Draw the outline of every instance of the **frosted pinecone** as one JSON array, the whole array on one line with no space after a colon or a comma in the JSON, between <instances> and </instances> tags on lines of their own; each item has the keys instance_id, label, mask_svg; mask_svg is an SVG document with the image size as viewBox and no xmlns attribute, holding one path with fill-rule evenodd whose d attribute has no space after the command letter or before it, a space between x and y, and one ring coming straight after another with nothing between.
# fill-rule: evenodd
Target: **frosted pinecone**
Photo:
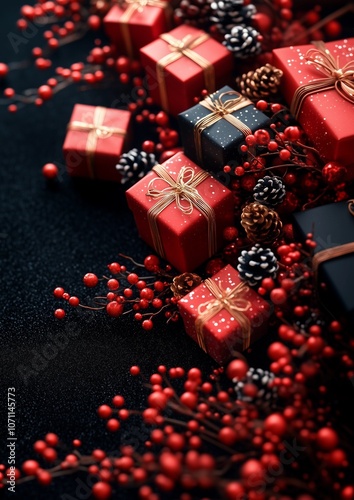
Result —
<instances>
[{"instance_id":1,"label":"frosted pinecone","mask_svg":"<svg viewBox=\"0 0 354 500\"><path fill-rule=\"evenodd\" d=\"M226 47L226 48L232 52L236 58L244 59L249 57L254 56L260 53L262 48L259 40L260 34L254 28L250 27L242 26L238 25L233 27L230 33L225 34L223 43Z\"/></svg>"},{"instance_id":2,"label":"frosted pinecone","mask_svg":"<svg viewBox=\"0 0 354 500\"><path fill-rule=\"evenodd\" d=\"M252 16L257 12L254 4L244 5L244 0L214 0L211 4L210 22L214 24L220 33L223 34L230 32L233 27L237 25L248 25Z\"/></svg>"},{"instance_id":3,"label":"frosted pinecone","mask_svg":"<svg viewBox=\"0 0 354 500\"><path fill-rule=\"evenodd\" d=\"M233 381L235 384L234 389L237 400L254 404L258 407L261 407L265 405L269 408L275 404L277 399L277 389L271 385L274 379L274 375L269 371L258 368L250 367L243 381L239 381L235 378ZM258 389L257 395L253 397L245 395L243 391L245 384L252 384L257 385Z\"/></svg>"},{"instance_id":4,"label":"frosted pinecone","mask_svg":"<svg viewBox=\"0 0 354 500\"><path fill-rule=\"evenodd\" d=\"M253 194L254 200L265 205L270 206L274 206L281 203L285 197L286 191L283 181L280 177L272 176L266 176L260 179L259 179L253 190Z\"/></svg>"},{"instance_id":5,"label":"frosted pinecone","mask_svg":"<svg viewBox=\"0 0 354 500\"><path fill-rule=\"evenodd\" d=\"M262 248L258 243L249 250L243 250L238 259L239 265L238 263L237 269L241 279L247 282L250 286L259 285L264 278L268 277L275 278L278 268L278 262L273 252L268 248Z\"/></svg>"},{"instance_id":6,"label":"frosted pinecone","mask_svg":"<svg viewBox=\"0 0 354 500\"><path fill-rule=\"evenodd\" d=\"M147 174L157 162L154 154L141 151L135 148L126 153L122 154L116 168L122 177L121 182L124 185L132 185L135 183Z\"/></svg>"}]
</instances>

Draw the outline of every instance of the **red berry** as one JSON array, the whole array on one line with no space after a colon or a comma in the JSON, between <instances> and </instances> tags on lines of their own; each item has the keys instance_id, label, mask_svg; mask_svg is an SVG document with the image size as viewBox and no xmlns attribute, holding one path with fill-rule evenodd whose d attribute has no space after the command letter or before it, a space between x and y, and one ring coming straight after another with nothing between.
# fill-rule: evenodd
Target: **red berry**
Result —
<instances>
[{"instance_id":1,"label":"red berry","mask_svg":"<svg viewBox=\"0 0 354 500\"><path fill-rule=\"evenodd\" d=\"M185 392L181 395L180 399L181 403L191 409L193 409L196 407L198 400L198 399L197 395L191 392Z\"/></svg>"},{"instance_id":2,"label":"red berry","mask_svg":"<svg viewBox=\"0 0 354 500\"><path fill-rule=\"evenodd\" d=\"M107 283L107 286L109 290L113 290L113 291L118 289L119 287L119 281L115 279L109 279Z\"/></svg>"},{"instance_id":3,"label":"red berry","mask_svg":"<svg viewBox=\"0 0 354 500\"><path fill-rule=\"evenodd\" d=\"M287 428L287 424L284 418L281 414L277 413L275 413L270 415L266 418L264 422L264 426L266 431L269 431L276 435L281 436L286 432Z\"/></svg>"},{"instance_id":4,"label":"red berry","mask_svg":"<svg viewBox=\"0 0 354 500\"><path fill-rule=\"evenodd\" d=\"M151 319L147 319L142 322L142 326L144 330L148 331L152 329L153 327L153 323Z\"/></svg>"},{"instance_id":5,"label":"red berry","mask_svg":"<svg viewBox=\"0 0 354 500\"><path fill-rule=\"evenodd\" d=\"M131 375L136 376L140 374L140 368L137 366L132 366L130 369L130 371Z\"/></svg>"},{"instance_id":6,"label":"red berry","mask_svg":"<svg viewBox=\"0 0 354 500\"><path fill-rule=\"evenodd\" d=\"M47 447L47 446L46 442L42 440L39 440L34 443L33 448L36 452L41 454Z\"/></svg>"},{"instance_id":7,"label":"red berry","mask_svg":"<svg viewBox=\"0 0 354 500\"><path fill-rule=\"evenodd\" d=\"M242 360L238 359L234 359L236 360L231 361L226 370L227 377L230 379L234 379L235 378L239 379L239 380L244 378L248 370L248 366L246 362Z\"/></svg>"},{"instance_id":8,"label":"red berry","mask_svg":"<svg viewBox=\"0 0 354 500\"><path fill-rule=\"evenodd\" d=\"M39 87L38 92L39 97L45 101L45 100L49 100L53 95L53 91L51 87L47 85L41 85L43 86Z\"/></svg>"},{"instance_id":9,"label":"red berry","mask_svg":"<svg viewBox=\"0 0 354 500\"><path fill-rule=\"evenodd\" d=\"M270 136L268 131L264 129L258 129L254 134L255 139L257 143L258 144L263 145L267 145L270 139Z\"/></svg>"},{"instance_id":10,"label":"red berry","mask_svg":"<svg viewBox=\"0 0 354 500\"><path fill-rule=\"evenodd\" d=\"M46 433L45 439L44 437L46 443L50 446L57 446L59 442L59 438L57 434L53 433L48 433L47 435Z\"/></svg>"},{"instance_id":11,"label":"red berry","mask_svg":"<svg viewBox=\"0 0 354 500\"><path fill-rule=\"evenodd\" d=\"M245 491L241 483L235 481L231 481L226 485L225 490L225 498L228 500L243 500L245 497Z\"/></svg>"},{"instance_id":12,"label":"red berry","mask_svg":"<svg viewBox=\"0 0 354 500\"><path fill-rule=\"evenodd\" d=\"M66 313L64 310L59 308L54 311L54 314L57 319L63 319L65 317Z\"/></svg>"},{"instance_id":13,"label":"red berry","mask_svg":"<svg viewBox=\"0 0 354 500\"><path fill-rule=\"evenodd\" d=\"M120 423L117 419L113 418L107 421L106 428L111 432L116 432L118 431L120 427Z\"/></svg>"},{"instance_id":14,"label":"red berry","mask_svg":"<svg viewBox=\"0 0 354 500\"><path fill-rule=\"evenodd\" d=\"M109 418L112 414L112 409L107 405L102 405L97 409L97 413L100 418L105 419Z\"/></svg>"},{"instance_id":15,"label":"red berry","mask_svg":"<svg viewBox=\"0 0 354 500\"><path fill-rule=\"evenodd\" d=\"M259 100L256 104L257 109L261 111L266 111L268 106L267 102L264 100Z\"/></svg>"},{"instance_id":16,"label":"red berry","mask_svg":"<svg viewBox=\"0 0 354 500\"><path fill-rule=\"evenodd\" d=\"M40 484L44 486L47 486L51 484L52 480L52 475L47 471L42 469L38 469L37 474L37 479Z\"/></svg>"},{"instance_id":17,"label":"red berry","mask_svg":"<svg viewBox=\"0 0 354 500\"><path fill-rule=\"evenodd\" d=\"M98 278L95 274L91 273L87 273L83 278L84 285L91 288L96 286L98 283Z\"/></svg>"},{"instance_id":18,"label":"red berry","mask_svg":"<svg viewBox=\"0 0 354 500\"><path fill-rule=\"evenodd\" d=\"M116 395L112 400L112 404L116 407L120 407L124 406L125 402L124 397L120 395Z\"/></svg>"},{"instance_id":19,"label":"red berry","mask_svg":"<svg viewBox=\"0 0 354 500\"><path fill-rule=\"evenodd\" d=\"M50 447L48 447L43 451L42 455L44 459L48 462L55 462L57 459L57 453L55 449Z\"/></svg>"},{"instance_id":20,"label":"red berry","mask_svg":"<svg viewBox=\"0 0 354 500\"><path fill-rule=\"evenodd\" d=\"M112 497L112 490L111 486L107 483L102 481L99 481L93 486L92 491L93 497L97 499L98 500L106 500Z\"/></svg>"},{"instance_id":21,"label":"red berry","mask_svg":"<svg viewBox=\"0 0 354 500\"><path fill-rule=\"evenodd\" d=\"M0 63L0 78L5 78L7 76L9 69L7 65L3 63Z\"/></svg>"},{"instance_id":22,"label":"red berry","mask_svg":"<svg viewBox=\"0 0 354 500\"><path fill-rule=\"evenodd\" d=\"M163 410L166 407L167 403L167 399L166 395L162 392L154 392L149 395L148 400L149 405L151 408L155 408L159 410Z\"/></svg>"},{"instance_id":23,"label":"red berry","mask_svg":"<svg viewBox=\"0 0 354 500\"><path fill-rule=\"evenodd\" d=\"M73 307L77 307L79 305L79 301L80 302L78 297L74 296L73 296L69 298L69 305Z\"/></svg>"},{"instance_id":24,"label":"red berry","mask_svg":"<svg viewBox=\"0 0 354 500\"><path fill-rule=\"evenodd\" d=\"M329 451L335 448L338 444L338 436L336 432L331 428L328 427L324 427L317 432L316 441L317 445L323 450Z\"/></svg>"},{"instance_id":25,"label":"red berry","mask_svg":"<svg viewBox=\"0 0 354 500\"><path fill-rule=\"evenodd\" d=\"M96 31L100 28L101 22L101 20L99 16L95 15L90 15L92 16L89 16L88 20L87 20L89 28L94 31Z\"/></svg>"},{"instance_id":26,"label":"red berry","mask_svg":"<svg viewBox=\"0 0 354 500\"><path fill-rule=\"evenodd\" d=\"M287 298L287 294L285 290L281 288L274 288L270 293L270 298L273 303L277 305L280 305L286 302Z\"/></svg>"},{"instance_id":27,"label":"red berry","mask_svg":"<svg viewBox=\"0 0 354 500\"><path fill-rule=\"evenodd\" d=\"M22 465L22 471L23 471L25 475L29 476L30 475L35 475L37 471L39 468L39 464L37 461L33 460L26 460Z\"/></svg>"},{"instance_id":28,"label":"red berry","mask_svg":"<svg viewBox=\"0 0 354 500\"><path fill-rule=\"evenodd\" d=\"M156 271L156 269L158 269L160 265L160 260L157 256L153 255L148 255L144 260L144 264L145 268L149 271Z\"/></svg>"},{"instance_id":29,"label":"red berry","mask_svg":"<svg viewBox=\"0 0 354 500\"><path fill-rule=\"evenodd\" d=\"M64 289L62 287L59 287L55 288L55 289L53 293L56 298L62 298L62 297L64 293Z\"/></svg>"},{"instance_id":30,"label":"red berry","mask_svg":"<svg viewBox=\"0 0 354 500\"><path fill-rule=\"evenodd\" d=\"M224 444L228 446L232 446L236 443L237 439L237 434L236 432L233 428L229 427L223 427L219 432L218 437L220 441Z\"/></svg>"}]
</instances>

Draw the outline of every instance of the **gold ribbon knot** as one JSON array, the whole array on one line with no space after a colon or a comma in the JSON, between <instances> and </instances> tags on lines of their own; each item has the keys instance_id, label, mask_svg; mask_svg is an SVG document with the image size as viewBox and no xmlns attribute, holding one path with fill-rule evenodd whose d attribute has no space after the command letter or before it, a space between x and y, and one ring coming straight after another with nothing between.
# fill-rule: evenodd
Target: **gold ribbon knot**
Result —
<instances>
[{"instance_id":1,"label":"gold ribbon knot","mask_svg":"<svg viewBox=\"0 0 354 500\"><path fill-rule=\"evenodd\" d=\"M227 310L232 317L240 324L242 330L243 350L247 349L250 345L251 327L250 321L244 313L251 307L251 302L241 297L250 289L244 282L240 282L237 286L232 289L223 289L221 285L208 277L203 283L215 298L199 305L197 310L198 314L195 324L197 339L199 346L206 352L205 336L203 329L207 322L223 309Z\"/></svg>"},{"instance_id":2,"label":"gold ribbon knot","mask_svg":"<svg viewBox=\"0 0 354 500\"><path fill-rule=\"evenodd\" d=\"M315 79L306 84L302 85L295 91L291 105L290 110L293 115L298 118L304 101L308 96L314 93L335 89L340 96L349 102L354 103L354 60L350 61L341 68L339 64L339 55L336 59L327 48L323 41L312 42L316 47L308 50L305 56L307 63L312 65L321 73L326 77Z\"/></svg>"},{"instance_id":3,"label":"gold ribbon knot","mask_svg":"<svg viewBox=\"0 0 354 500\"><path fill-rule=\"evenodd\" d=\"M124 4L126 4L126 9L119 20L120 24L121 31L128 55L130 58L134 58L134 51L130 34L128 24L131 18L135 12L142 12L146 6L157 7L164 9L170 8L169 2L162 0L125 0Z\"/></svg>"},{"instance_id":4,"label":"gold ribbon knot","mask_svg":"<svg viewBox=\"0 0 354 500\"><path fill-rule=\"evenodd\" d=\"M194 37L190 35L185 36L182 40L178 40L168 33L165 33L159 36L163 40L168 44L171 52L158 61L156 67L157 75L157 79L159 87L162 106L167 112L169 108L168 103L167 89L165 79L165 74L164 69L170 64L184 56L188 58L198 65L203 69L205 86L209 93L215 91L215 73L213 65L206 59L194 51L193 49L206 41L210 38L207 33L203 33Z\"/></svg>"},{"instance_id":5,"label":"gold ribbon knot","mask_svg":"<svg viewBox=\"0 0 354 500\"><path fill-rule=\"evenodd\" d=\"M207 178L210 177L208 173L204 171L195 172L191 167L182 167L175 181L172 177L162 165L155 165L152 170L159 176L149 182L146 195L158 200L156 204L148 210L147 216L155 250L164 258L165 253L157 223L157 219L160 213L172 203L175 202L178 209L183 213L187 215L192 214L194 207L199 210L206 219L208 224L208 253L211 257L217 250L216 222L214 210L203 200L196 187ZM160 190L153 185L158 181L163 181L169 185L165 188Z\"/></svg>"},{"instance_id":6,"label":"gold ribbon knot","mask_svg":"<svg viewBox=\"0 0 354 500\"><path fill-rule=\"evenodd\" d=\"M252 134L252 130L240 120L231 114L237 111L252 104L250 100L246 98L234 91L226 91L216 97L212 94L208 96L202 101L199 104L211 111L211 113L197 121L194 127L194 140L196 147L196 151L198 163L203 164L202 145L202 134L204 130L222 119L226 119L229 123L242 132L245 137ZM226 96L231 96L225 100L222 99Z\"/></svg>"},{"instance_id":7,"label":"gold ribbon knot","mask_svg":"<svg viewBox=\"0 0 354 500\"><path fill-rule=\"evenodd\" d=\"M96 107L93 114L92 123L81 121L73 121L68 124L68 130L77 131L88 133L85 151L86 150L89 171L91 179L95 177L94 164L94 155L97 147L98 139L107 139L113 135L122 136L126 136L126 131L120 128L103 125L104 120L106 115L107 109L102 107Z\"/></svg>"}]
</instances>

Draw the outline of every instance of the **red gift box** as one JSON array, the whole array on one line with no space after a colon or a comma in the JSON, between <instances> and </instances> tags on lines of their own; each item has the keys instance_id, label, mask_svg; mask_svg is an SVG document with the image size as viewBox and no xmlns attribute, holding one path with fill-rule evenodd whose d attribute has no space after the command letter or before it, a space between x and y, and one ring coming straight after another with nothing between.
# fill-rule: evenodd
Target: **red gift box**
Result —
<instances>
[{"instance_id":1,"label":"red gift box","mask_svg":"<svg viewBox=\"0 0 354 500\"><path fill-rule=\"evenodd\" d=\"M194 98L199 95L203 89L207 89L209 93L224 85L230 79L233 66L233 58L231 52L204 32L186 25L182 25L167 33L160 35L159 39L140 49L141 60L147 74L148 89L151 97L167 111L175 115L189 108L195 104Z\"/></svg>"},{"instance_id":2,"label":"red gift box","mask_svg":"<svg viewBox=\"0 0 354 500\"><path fill-rule=\"evenodd\" d=\"M111 40L117 47L120 52L126 54L131 58L139 56L139 49L150 43L163 33L170 29L172 9L168 2L163 0L147 0L146 2L141 0L130 0L122 7L115 4L104 18L104 27L107 34Z\"/></svg>"},{"instance_id":3,"label":"red gift box","mask_svg":"<svg viewBox=\"0 0 354 500\"><path fill-rule=\"evenodd\" d=\"M231 191L224 186L181 153L178 153L161 165L156 166L142 179L126 192L128 206L133 211L137 227L140 235L150 246L155 248L156 252L167 260L177 269L182 272L193 270L215 253L222 244L224 228L232 224L234 204Z\"/></svg>"},{"instance_id":4,"label":"red gift box","mask_svg":"<svg viewBox=\"0 0 354 500\"><path fill-rule=\"evenodd\" d=\"M285 98L289 104L293 102L291 109L325 161L335 160L346 166L353 164L354 119L354 101L350 102L335 89L335 82L339 91L343 90L344 80L340 81L343 76L334 68L343 69L346 64L352 63L349 69L354 70L354 38L327 43L319 42L319 46L313 45L296 46L292 47L277 49L273 51L273 64L284 72L281 88ZM327 85L323 83L324 90L316 90L319 79L327 79ZM329 50L334 59L332 61L330 55L322 52L325 48ZM322 71L316 60L328 67L327 71L322 67ZM295 92L299 94L297 99L293 100ZM301 103L302 94L307 95ZM308 93L305 85L310 85ZM313 61L312 63L307 62L307 58ZM354 169L350 176L354 177Z\"/></svg>"},{"instance_id":5,"label":"red gift box","mask_svg":"<svg viewBox=\"0 0 354 500\"><path fill-rule=\"evenodd\" d=\"M186 332L212 357L220 364L224 364L238 352L245 350L253 342L266 332L271 309L269 304L239 279L238 273L232 266L228 265L220 271L190 292L178 301L179 310L185 326Z\"/></svg>"},{"instance_id":6,"label":"red gift box","mask_svg":"<svg viewBox=\"0 0 354 500\"><path fill-rule=\"evenodd\" d=\"M122 177L116 169L120 156L129 142L129 131L131 119L131 113L127 111L77 104L74 108L68 127L68 132L63 146L63 150L68 172L71 176L86 177L119 182Z\"/></svg>"}]
</instances>

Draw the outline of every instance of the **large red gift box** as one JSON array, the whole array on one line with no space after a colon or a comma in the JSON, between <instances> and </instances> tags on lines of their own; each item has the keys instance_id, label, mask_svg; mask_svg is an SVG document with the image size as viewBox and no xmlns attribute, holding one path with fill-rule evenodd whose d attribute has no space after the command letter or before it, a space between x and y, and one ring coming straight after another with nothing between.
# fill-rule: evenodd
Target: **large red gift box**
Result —
<instances>
[{"instance_id":1,"label":"large red gift box","mask_svg":"<svg viewBox=\"0 0 354 500\"><path fill-rule=\"evenodd\" d=\"M167 111L174 115L186 110L195 104L194 98L199 96L203 89L213 92L229 81L233 67L233 58L231 53L221 44L210 37L207 33L187 25L182 25L163 35L140 50L141 61L147 75L148 90L151 97Z\"/></svg>"},{"instance_id":2,"label":"large red gift box","mask_svg":"<svg viewBox=\"0 0 354 500\"><path fill-rule=\"evenodd\" d=\"M131 113L128 111L77 104L74 108L68 127L66 138L63 146L63 150L68 172L71 176L86 177L103 180L120 181L121 177L116 167L120 157L129 141L131 117Z\"/></svg>"},{"instance_id":3,"label":"large red gift box","mask_svg":"<svg viewBox=\"0 0 354 500\"><path fill-rule=\"evenodd\" d=\"M326 161L336 160L346 166L353 164L354 123L354 101L350 102L337 91L333 83L326 90L314 92L307 96L299 107L298 120L318 150L322 158ZM285 98L289 104L293 101L294 94L300 86L317 84L318 79L331 78L331 73L333 82L337 82L338 91L344 88L345 80L339 81L342 77L335 67L342 70L346 64L351 63L351 70L354 70L354 38L327 43L319 42L319 48L314 45L306 45L277 49L273 51L273 64L284 72L281 88ZM322 58L321 64L325 64L330 69L325 73L319 69L319 65L314 63ZM331 56L322 52L327 49L334 58L331 64ZM307 62L306 55L315 61L313 63ZM354 177L354 168L348 175ZM297 113L294 105L293 112Z\"/></svg>"},{"instance_id":4,"label":"large red gift box","mask_svg":"<svg viewBox=\"0 0 354 500\"><path fill-rule=\"evenodd\" d=\"M172 10L168 2L163 0L149 0L145 1L137 0L130 0L122 6L118 5L114 5L107 14L104 19L104 27L107 34L111 40L116 46L119 52L127 55L132 58L139 57L139 49L153 41L161 34L167 31L170 27L171 14Z\"/></svg>"},{"instance_id":5,"label":"large red gift box","mask_svg":"<svg viewBox=\"0 0 354 500\"><path fill-rule=\"evenodd\" d=\"M222 245L224 228L232 224L234 206L232 192L181 153L178 153L162 164L157 166L142 179L126 192L128 206L133 212L140 236L160 255L181 272L192 271L215 253Z\"/></svg>"},{"instance_id":6,"label":"large red gift box","mask_svg":"<svg viewBox=\"0 0 354 500\"><path fill-rule=\"evenodd\" d=\"M178 301L179 310L185 326L186 332L212 357L220 364L224 364L238 352L243 351L249 347L250 343L255 341L267 331L268 320L271 313L270 305L246 284L240 280L238 273L230 264L190 292Z\"/></svg>"}]
</instances>

